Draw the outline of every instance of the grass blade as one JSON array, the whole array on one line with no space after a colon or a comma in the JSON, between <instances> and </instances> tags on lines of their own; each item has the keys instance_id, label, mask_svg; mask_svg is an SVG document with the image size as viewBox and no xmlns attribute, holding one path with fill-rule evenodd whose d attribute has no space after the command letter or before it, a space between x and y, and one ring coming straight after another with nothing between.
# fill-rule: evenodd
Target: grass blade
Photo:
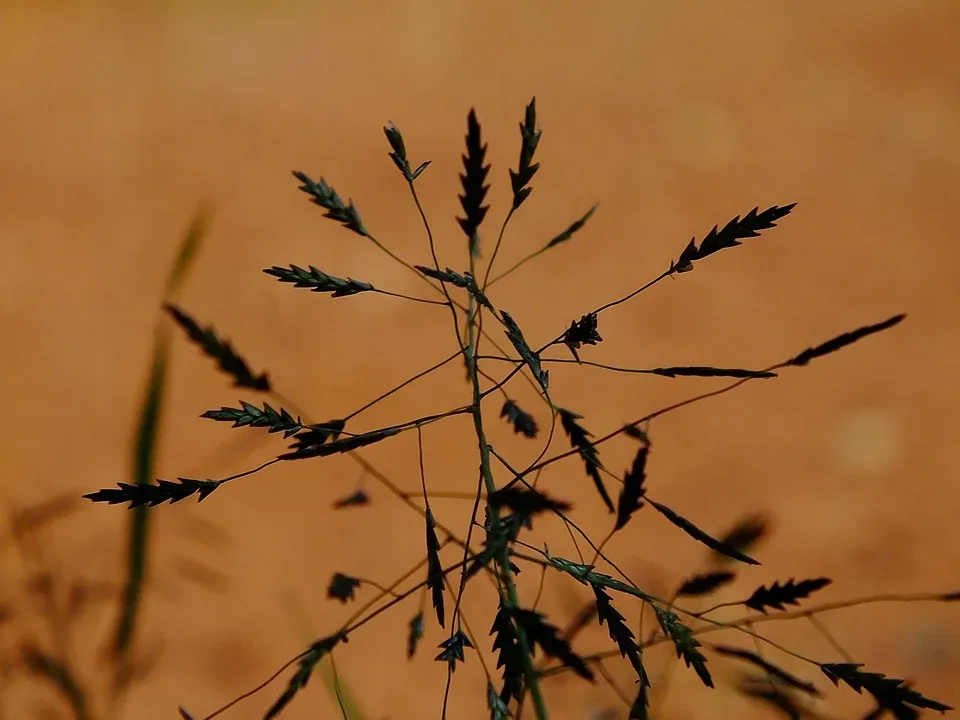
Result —
<instances>
[{"instance_id":1,"label":"grass blade","mask_svg":"<svg viewBox=\"0 0 960 720\"><path fill-rule=\"evenodd\" d=\"M71 708L75 720L87 720L90 716L87 707L87 700L86 695L66 664L62 661L49 655L35 646L29 645L23 648L21 653L24 666L31 674L49 681L63 697Z\"/></svg>"},{"instance_id":2,"label":"grass blade","mask_svg":"<svg viewBox=\"0 0 960 720\"><path fill-rule=\"evenodd\" d=\"M148 572L149 524L148 506L142 504L133 510L128 529L126 575L120 613L113 636L114 694L121 692L129 677L131 653L135 638L136 623L140 612L142 595ZM153 355L134 443L131 473L134 485L152 484L170 345L170 334L163 323L158 323L155 331ZM206 216L202 211L197 213L188 228L165 286L167 300L171 299L178 290L199 250L206 227Z\"/></svg>"},{"instance_id":3,"label":"grass blade","mask_svg":"<svg viewBox=\"0 0 960 720\"><path fill-rule=\"evenodd\" d=\"M168 299L174 297L177 293L199 251L210 221L210 211L202 205L192 219L185 234L176 259L169 273L163 296Z\"/></svg>"},{"instance_id":4,"label":"grass blade","mask_svg":"<svg viewBox=\"0 0 960 720\"><path fill-rule=\"evenodd\" d=\"M332 700L338 706L341 716L345 720L366 720L367 716L360 707L355 694L339 674L333 661L333 656L329 655L321 661L320 670L321 676L324 686Z\"/></svg>"}]
</instances>

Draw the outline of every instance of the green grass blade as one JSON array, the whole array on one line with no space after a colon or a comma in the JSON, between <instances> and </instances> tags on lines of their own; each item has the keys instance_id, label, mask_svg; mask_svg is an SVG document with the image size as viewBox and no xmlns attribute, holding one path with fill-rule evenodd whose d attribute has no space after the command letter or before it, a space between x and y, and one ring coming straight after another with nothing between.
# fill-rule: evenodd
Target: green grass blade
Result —
<instances>
[{"instance_id":1,"label":"green grass blade","mask_svg":"<svg viewBox=\"0 0 960 720\"><path fill-rule=\"evenodd\" d=\"M129 525L127 549L126 572L122 604L113 639L114 663L114 694L121 692L130 679L131 655L148 568L147 555L149 547L149 515L147 506L140 506L132 511ZM150 372L140 413L134 444L131 473L133 482L139 484L152 483L167 371L170 342L170 335L164 324L158 324L154 336L154 346ZM183 238L177 258L169 274L165 288L165 299L169 300L178 290L198 252L207 223L207 214L201 210L194 217Z\"/></svg>"},{"instance_id":2,"label":"green grass blade","mask_svg":"<svg viewBox=\"0 0 960 720\"><path fill-rule=\"evenodd\" d=\"M332 656L328 655L323 658L318 666L318 671L322 678L323 684L336 708L336 713L329 716L348 720L369 720L360 707L355 695L349 688L342 675L339 671L335 673ZM285 612L304 643L308 644L316 637L316 633L311 628L311 624L298 600L291 593L285 592L280 600L285 607Z\"/></svg>"},{"instance_id":3,"label":"green grass blade","mask_svg":"<svg viewBox=\"0 0 960 720\"><path fill-rule=\"evenodd\" d=\"M176 295L200 248L203 238L207 231L210 219L210 212L205 206L201 206L195 213L185 234L176 260L168 276L164 294L165 300L170 300Z\"/></svg>"},{"instance_id":4,"label":"green grass blade","mask_svg":"<svg viewBox=\"0 0 960 720\"><path fill-rule=\"evenodd\" d=\"M335 674L332 659L328 656L322 662L320 669L324 685L336 707L341 711L341 716L347 720L369 720L363 712L353 694L349 689L340 671Z\"/></svg>"},{"instance_id":5,"label":"green grass blade","mask_svg":"<svg viewBox=\"0 0 960 720\"><path fill-rule=\"evenodd\" d=\"M121 612L114 637L115 671L114 690L119 692L128 680L130 652L133 644L134 632L147 572L147 560L149 525L148 507L144 505L136 508L131 512L127 548L126 575ZM155 337L154 355L144 403L141 412L134 447L132 474L134 483L145 484L152 482L157 439L166 374L169 342L169 334L158 328Z\"/></svg>"},{"instance_id":6,"label":"green grass blade","mask_svg":"<svg viewBox=\"0 0 960 720\"><path fill-rule=\"evenodd\" d=\"M25 666L30 673L51 683L71 708L74 720L89 720L90 716L86 694L70 670L67 664L32 645L27 645L22 650L22 658Z\"/></svg>"}]
</instances>

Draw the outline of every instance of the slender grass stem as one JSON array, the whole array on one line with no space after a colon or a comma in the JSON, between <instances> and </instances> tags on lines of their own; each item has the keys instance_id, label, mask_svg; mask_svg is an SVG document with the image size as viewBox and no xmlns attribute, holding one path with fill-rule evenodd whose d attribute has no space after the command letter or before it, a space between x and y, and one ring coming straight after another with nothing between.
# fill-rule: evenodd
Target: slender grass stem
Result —
<instances>
[{"instance_id":1,"label":"slender grass stem","mask_svg":"<svg viewBox=\"0 0 960 720\"><path fill-rule=\"evenodd\" d=\"M801 366L902 321L904 314L853 330L761 371L693 365L637 369L578 358L577 349L600 342L596 316L630 301L667 278L689 270L701 260L772 227L793 209L793 204L752 211L710 231L698 244L694 238L669 268L636 289L589 312L554 339L534 350L510 313L500 310L487 290L551 248L568 241L593 215L596 205L548 243L496 276L493 269L515 212L534 189L530 184L540 165L532 161L540 138L533 99L520 126L523 141L518 169L510 171L513 198L478 286L479 229L489 211L486 153L476 112L469 113L457 220L467 239L470 272L441 268L433 231L414 183L431 161L412 171L399 129L390 122L383 128L392 149L390 157L402 173L427 236L432 267L410 263L367 231L352 200L345 203L325 181L294 173L326 215L361 236L428 285L442 300L377 289L366 283L328 276L314 268L274 266L265 272L293 285L341 295L367 291L449 309L458 351L381 394L341 419L314 424L273 389L266 372L255 373L227 339L173 305L169 299L196 248L196 226L182 251L163 306L192 341L239 387L281 399L280 409L248 402L205 413L203 417L295 437L291 451L246 471L216 481L186 479L152 485L150 473L166 354L155 359L133 477L137 484L125 483L84 496L98 503L129 502L137 511L132 515L127 584L114 641L114 696L119 697L121 670L132 667L134 632L146 569L148 507L197 495L202 500L220 485L261 471L277 462L345 453L379 484L426 520L426 555L388 585L373 579L334 575L333 595L350 600L357 583L372 587L338 631L313 643L263 683L207 716L211 720L268 685L292 665L300 664L266 717L277 717L328 655L341 716L351 715L348 687L341 687L333 654L338 645L409 598L417 595L419 612L410 622L408 655L424 635L424 612L430 594L441 627L450 619L449 636L438 659L449 661L441 715L446 718L455 666L464 658L463 647L480 644L466 617L464 597L477 569L491 581L500 602L493 645L505 670L503 690L496 696L490 667L479 649L476 655L494 697L490 701L495 716L506 711L502 704L517 700L516 719L532 706L538 720L549 718L542 681L571 670L592 679L582 661L591 663L626 705L632 700L618 687L603 660L619 655L629 658L646 690L648 677L640 651L668 641L708 687L714 685L697 637L725 629L753 639L757 651L742 656L776 674L762 659L768 647L820 668L834 680L874 695L883 710L902 704L941 710L950 708L919 695L901 681L862 671L819 619L821 613L876 602L957 601L960 593L881 595L818 605L793 612L753 614L725 621L718 611L727 607L780 608L830 581L820 577L780 602L751 600L717 604L698 613L677 604L681 589L662 597L643 590L605 553L612 537L641 505L640 498L690 536L713 550L752 564L756 561L731 550L670 509L657 503L641 484L645 447L623 481L600 464L597 447L625 433L649 444L641 429L658 417L727 392L786 367ZM736 381L659 408L630 423L596 438L577 422L578 414L555 405L546 372L547 364L572 364L632 375L727 377ZM538 456L519 471L489 442L482 401L495 393L511 401L506 387L519 373L551 410L550 427ZM459 357L464 360L471 401L455 408L363 432L345 424ZM609 511L616 511L604 483L604 474L623 484L617 522L598 544L566 511L569 507L535 491L547 467L579 454ZM428 491L423 428L462 414L471 417L478 455L477 475L466 477L467 489ZM357 451L415 428L421 491L405 492ZM563 634L535 611L542 599L548 567L596 591L596 604L587 604ZM760 623L805 617L847 662L843 665L822 664L758 633ZM560 519L579 562L554 555L520 532L544 509ZM472 510L463 539L435 519L431 505L438 498L472 502ZM69 699L71 692L66 627L53 627L59 657L36 656ZM617 648L581 657L572 650L573 637L597 619L605 627ZM540 571L533 615L521 606L517 578L522 562ZM501 412L520 434L538 436L537 421L517 406L505 405ZM603 587L640 609L639 627L634 633ZM505 351L484 325L488 311L505 331L513 351ZM572 449L550 455L559 420ZM486 361L512 364L499 380L480 366ZM370 498L360 490L333 506L361 505ZM553 346L570 349L575 359L541 357ZM508 480L498 489L493 460L505 469ZM644 638L643 619L652 612L658 625ZM563 666L534 663L535 648ZM456 552L457 562L443 566L440 550ZM484 532L482 551L473 548L475 530ZM454 600L452 616L445 613L447 595ZM525 491L503 493L519 483ZM348 599L336 589L349 586ZM494 349L480 354L484 341Z\"/></svg>"},{"instance_id":2,"label":"slender grass stem","mask_svg":"<svg viewBox=\"0 0 960 720\"><path fill-rule=\"evenodd\" d=\"M494 250L485 271L484 278L480 289L485 291L488 286L489 277L497 256L499 252L504 235L507 227L516 210L516 206L512 206L507 214L500 228Z\"/></svg>"},{"instance_id":3,"label":"slender grass stem","mask_svg":"<svg viewBox=\"0 0 960 720\"><path fill-rule=\"evenodd\" d=\"M344 423L356 417L368 409L391 396L412 383L436 371L461 355L461 353L457 352L427 369L411 377L388 391L383 393L374 399L343 418Z\"/></svg>"},{"instance_id":4,"label":"slender grass stem","mask_svg":"<svg viewBox=\"0 0 960 720\"><path fill-rule=\"evenodd\" d=\"M435 305L443 307L447 307L449 303L441 301L425 299L385 290L379 289L375 289L375 292L384 295L404 299L415 302L426 304Z\"/></svg>"},{"instance_id":5,"label":"slender grass stem","mask_svg":"<svg viewBox=\"0 0 960 720\"><path fill-rule=\"evenodd\" d=\"M490 461L490 449L484 429L481 403L482 399L476 360L477 338L475 331L480 328L479 314L483 310L478 310L478 317L468 313L469 342L468 359L468 370L473 391L472 413L480 456L480 470L488 498L497 490L493 476ZM538 720L547 720L548 712L533 662L531 646L522 627L516 626L516 637L526 680L526 686L532 698ZM498 560L500 575L505 591L503 598L513 608L519 608L519 598L510 567L510 554L506 543ZM499 527L501 520L498 508L487 501L488 515L494 528ZM471 253L471 274L475 274L475 259ZM471 295L471 310L474 301Z\"/></svg>"},{"instance_id":6,"label":"slender grass stem","mask_svg":"<svg viewBox=\"0 0 960 720\"><path fill-rule=\"evenodd\" d=\"M745 626L769 622L777 622L817 615L838 610L878 603L899 603L944 602L945 593L928 592L907 594L882 594L866 596L822 604L797 611L779 612L775 614L745 616L723 623L717 622L691 630L692 636L700 636L724 630L736 630ZM583 656L587 663L618 656L620 652L614 650ZM669 641L663 634L658 634L642 644L644 649ZM546 677L570 671L566 666L554 666L544 670L540 675ZM791 651L783 649L786 653L819 666L818 662L795 654ZM754 633L748 633L770 644L765 638ZM693 617L698 617L699 613L686 613Z\"/></svg>"}]
</instances>

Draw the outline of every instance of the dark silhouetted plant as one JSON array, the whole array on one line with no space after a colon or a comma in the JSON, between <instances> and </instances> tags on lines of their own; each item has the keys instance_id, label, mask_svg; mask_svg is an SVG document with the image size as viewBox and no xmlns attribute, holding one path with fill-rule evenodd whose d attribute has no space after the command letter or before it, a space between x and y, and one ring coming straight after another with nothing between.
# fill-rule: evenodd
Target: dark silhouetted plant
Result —
<instances>
[{"instance_id":1,"label":"dark silhouetted plant","mask_svg":"<svg viewBox=\"0 0 960 720\"><path fill-rule=\"evenodd\" d=\"M447 634L434 658L447 664L447 688L437 712L445 717L451 678L457 666L490 651L497 663L482 662L487 686L475 688L477 702L486 702L492 718L520 717L527 707L541 720L551 713L544 686L549 678L570 672L592 683L599 677L615 686L632 719L649 716L649 693L656 685L644 664L645 650L667 642L706 687L714 687L713 663L718 656L752 667L766 679L766 688L744 681L741 692L782 709L794 702L790 693L820 695L812 680L786 671L762 652L764 644L820 670L831 681L871 695L880 709L901 719L915 717L918 709L948 710L900 680L862 669L859 664L820 662L771 642L754 629L762 622L804 617L874 601L951 601L957 593L891 595L815 605L806 600L831 582L826 578L790 580L759 588L748 597L696 611L686 601L719 593L746 569L759 564L755 548L766 527L763 517L747 516L731 531L715 537L686 515L654 499L657 473L649 469L651 422L662 415L811 362L901 323L903 314L847 332L762 369L713 367L709 365L625 368L584 359L600 350L603 314L663 280L694 271L713 254L742 245L772 229L795 209L794 203L754 208L681 247L677 258L649 282L576 318L557 318L558 335L543 343L522 329L522 314L500 307L493 286L537 257L575 239L596 211L596 205L552 239L497 276L492 271L511 218L530 196L540 166L534 160L542 136L533 100L520 123L520 158L509 174L513 196L486 268L479 269L490 170L480 123L474 109L467 116L466 151L462 158L459 226L465 236L465 268L440 268L432 231L415 187L430 162L412 163L399 127L391 123L384 127L391 158L403 177L423 222L432 263L411 264L390 251L362 221L353 200L345 202L327 182L295 171L301 190L331 218L371 242L415 275L433 295L424 299L381 290L366 281L337 277L313 266L275 265L263 271L284 283L340 298L371 291L447 308L453 321L456 352L394 389L397 390L459 358L466 369L467 397L445 413L407 419L385 427L361 429L354 424L359 413L391 396L392 390L347 416L315 422L275 394L265 372L255 372L225 337L174 303L165 304L169 315L239 388L266 393L274 403L249 397L201 415L237 428L261 428L292 441L289 450L244 473L220 479L189 479L120 485L85 495L94 502L129 505L147 517L148 507L192 497L203 500L227 483L276 463L347 454L388 491L423 517L424 559L388 586L337 571L328 584L329 598L345 604L376 587L376 601L291 660L288 685L264 717L276 718L310 680L318 664L369 622L418 594L422 604L409 622L406 646L396 651L414 659L431 614L423 611L427 594L438 624ZM726 378L733 382L638 416L628 424L598 433L582 415L558 403L565 390L552 384L548 367L561 362L671 378ZM645 522L658 515L711 553L715 568L688 576L670 597L659 597L635 584L604 552L606 541L642 516ZM423 462L423 428L458 415L470 415L478 449L479 481L476 492L462 493L475 507L469 526L459 533L442 524L431 506L431 498L451 495L430 492ZM573 522L571 505L538 485L542 471L575 455L612 518L607 538L597 544ZM520 577L539 583L549 569L590 588L593 600L564 632L534 605L522 605L517 587ZM363 457L363 448L415 432L420 454L419 491L404 491ZM463 594L482 573L498 591L489 638L473 635L462 611ZM507 422L516 434L533 441L547 435L537 459L517 469L487 439L492 422ZM556 555L525 538L543 516L558 516L571 532L578 562ZM635 460L622 477L606 466L602 451L613 439L638 443ZM577 632L596 619L614 645L609 651L584 655L575 645ZM636 677L636 691L624 693L605 670L604 661L616 656L627 659ZM518 404L507 385L524 377L536 390L543 405L539 414ZM717 630L734 630L758 645L753 649L703 643L703 637ZM359 510L371 502L371 493L361 487L347 498L331 499L334 508ZM645 608L657 620L645 638L637 621ZM558 423L569 448L550 454ZM730 619L719 612L739 605L754 613ZM580 546L581 540L593 553L588 562ZM455 562L443 558L458 547ZM234 702L204 717L216 717Z\"/></svg>"}]
</instances>

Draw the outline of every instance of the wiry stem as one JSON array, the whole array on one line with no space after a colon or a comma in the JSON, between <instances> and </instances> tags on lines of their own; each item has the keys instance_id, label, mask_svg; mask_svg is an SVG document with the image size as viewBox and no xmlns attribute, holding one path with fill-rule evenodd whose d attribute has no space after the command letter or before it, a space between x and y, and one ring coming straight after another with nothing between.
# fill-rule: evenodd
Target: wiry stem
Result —
<instances>
[{"instance_id":1,"label":"wiry stem","mask_svg":"<svg viewBox=\"0 0 960 720\"><path fill-rule=\"evenodd\" d=\"M501 226L492 256L487 266L481 287L484 291L488 286L488 281L495 261L500 248L507 227L517 207L511 207Z\"/></svg>"},{"instance_id":2,"label":"wiry stem","mask_svg":"<svg viewBox=\"0 0 960 720\"><path fill-rule=\"evenodd\" d=\"M361 617L366 610L386 595L382 594L370 601L359 611L352 616L341 628L339 632L346 636L356 631L408 597L419 591L427 585L426 580L420 582L414 586L400 593L395 592L400 583L412 575L428 562L424 559L389 586L389 590L394 593L390 601L364 617ZM203 718L203 720L212 720L244 700L258 693L280 676L285 670L309 654L312 651L308 649L293 657L267 679L256 687L238 696L225 705ZM459 567L459 563L443 568L442 574L446 575ZM479 555L473 555L470 559L476 559Z\"/></svg>"},{"instance_id":3,"label":"wiry stem","mask_svg":"<svg viewBox=\"0 0 960 720\"><path fill-rule=\"evenodd\" d=\"M437 273L441 270L436 252L434 239L431 227L419 199L413 179L408 179L408 185L427 235L432 259ZM460 334L459 323L454 301L451 296L445 282L440 279L440 288L451 311L455 334L458 339L459 350L458 354L462 354L464 350L463 345L459 342ZM418 271L416 271L418 275L429 282L428 278ZM429 283L432 287L436 287L433 283Z\"/></svg>"},{"instance_id":4,"label":"wiry stem","mask_svg":"<svg viewBox=\"0 0 960 720\"><path fill-rule=\"evenodd\" d=\"M746 626L769 622L783 621L814 616L831 611L877 603L945 602L945 593L928 592L908 594L882 594L826 603L799 610L746 616L722 623L714 621L709 625L691 629L691 635L698 636L723 630L743 630ZM584 656L584 660L589 663L620 655L618 651L614 650ZM642 643L644 649L669 641L661 632ZM541 676L546 677L566 672L570 669L565 666L554 666L541 671ZM783 651L814 664L820 664L789 651ZM690 612L685 614L695 617L699 614ZM770 644L764 637L758 638Z\"/></svg>"},{"instance_id":5,"label":"wiry stem","mask_svg":"<svg viewBox=\"0 0 960 720\"><path fill-rule=\"evenodd\" d=\"M507 270L485 283L484 289L488 288L516 271L526 263L534 259L545 252L547 248L541 248L525 257Z\"/></svg>"},{"instance_id":6,"label":"wiry stem","mask_svg":"<svg viewBox=\"0 0 960 720\"><path fill-rule=\"evenodd\" d=\"M446 307L448 303L443 301L420 298L399 293L375 288L374 292L387 296L395 297L408 300L415 302Z\"/></svg>"},{"instance_id":7,"label":"wiry stem","mask_svg":"<svg viewBox=\"0 0 960 720\"><path fill-rule=\"evenodd\" d=\"M383 252L428 283L436 292L442 293L444 302L379 290L380 293L432 305L441 305L450 308L459 352L374 399L340 421L312 428L321 439L313 444L305 440L307 447L268 462L256 469L217 481L182 480L181 488L202 487L201 499L218 485L258 471L281 460L309 457L312 450L316 456L345 451L404 503L428 518L427 557L389 587L369 580L362 581L379 589L379 595L359 608L338 633L311 646L284 667L306 658L299 673L291 680L291 688L275 707L279 711L306 680L322 653L329 651L333 664L333 646L413 593L421 592L421 612L428 586L434 593L441 625L443 622L442 598L444 589L457 599L451 622L451 633L460 634L460 622L467 628L467 633L477 643L461 613L461 601L468 581L468 562L480 560L488 577L494 577L501 603L507 610L521 610L514 577L512 559L519 559L539 565L542 569L540 591L547 566L570 574L584 584L591 584L598 590L600 577L605 577L615 589L648 605L659 614L662 630L632 644L636 650L673 639L680 654L682 642L674 632L679 627L685 638L717 630L736 630L758 641L758 654L762 655L759 640L792 656L826 669L825 666L761 636L753 630L756 623L806 616L832 643L836 642L814 614L869 602L933 600L948 601L958 599L956 594L888 595L823 605L795 612L753 615L726 623L709 616L715 610L735 603L719 605L697 614L674 605L679 593L661 599L643 591L604 554L604 548L620 525L608 534L598 547L589 536L560 510L552 510L563 522L580 559L580 567L512 537L503 541L504 521L498 503L490 502L498 491L491 466L491 456L497 458L514 477L501 491L519 482L531 490L536 486L525 477L535 472L538 479L543 468L578 453L583 454L587 444L592 449L633 427L684 406L730 391L757 376L782 367L806 365L811 360L833 351L871 333L893 326L904 318L900 315L873 326L865 327L805 351L792 359L760 372L705 367L671 367L645 370L612 366L577 359L542 359L542 362L577 363L619 372L662 374L672 377L678 375L707 375L743 378L715 391L703 393L653 412L594 441L585 441L571 450L545 460L559 417L548 392L545 372L541 376L540 355L549 348L565 342L573 350L582 344L568 331L534 351L528 345L510 316L496 310L484 290L557 243L566 241L593 213L593 209L545 247L529 255L504 273L490 279L510 219L530 190L517 188L526 184L538 167L530 164L540 131L535 130L534 102L528 108L527 125L521 126L525 142L519 173L510 173L514 181L514 204L503 221L481 284L476 286L476 256L479 242L477 230L489 207L482 204L489 188L484 183L489 166L483 166L486 146L480 143L479 125L472 110L468 124L468 154L464 157L465 174L462 176L464 195L460 199L467 218L458 218L470 244L470 276L461 275L452 271L442 274L432 232L413 182L427 163L411 174L399 130L390 124L385 130L394 151L391 155L404 175L426 231L434 269L439 277L433 277L428 267L414 266L388 249L364 229L352 202L346 205L321 178L319 185L297 174L305 183L303 188L314 196L317 203L328 210L327 214L368 239ZM518 371L535 389L551 409L551 428L544 451L525 470L518 472L488 443L483 420L482 399L498 390L506 396L504 387ZM343 431L347 441L337 439L344 425L326 435L327 429L346 422L409 384L462 355L467 368L467 378L471 387L471 404L359 435ZM459 414L471 414L481 459L476 493L466 496L463 493L428 493L423 463L422 426ZM675 265L641 287L614 301L606 303L590 313L595 336L597 314L627 302L664 279L692 268L692 263L720 250L740 244L739 239L756 236L760 230L775 226L775 221L791 211L793 206L774 207L758 215L755 209L741 220L738 216L722 230L715 227L698 247L692 240ZM416 427L418 434L423 508L415 502L413 493L404 492L376 470L352 449ZM523 701L528 692L539 720L549 717L541 687L540 678L569 669L572 663L565 663L563 667L540 670L533 664L533 639L549 651L549 646L533 629L525 629L517 615L515 632L516 647L511 649L518 654L521 676L512 679L522 688L518 692L522 712ZM194 338L200 337L206 351L248 388L269 389L265 374L256 378L226 342L212 336L212 330L205 331L186 315L178 320ZM474 502L470 523L464 542L433 520L429 505L429 497L469 497ZM298 418L295 424L284 409L281 422L273 423L269 414L280 416L265 405L265 410L254 408L242 419L246 425L252 422L264 426L263 412L272 433L280 430L297 432L306 429ZM489 309L497 322L504 325L521 361L514 360L483 330L484 310ZM435 527L448 535L440 544L440 548L455 542L463 548L462 560L446 568L440 567ZM472 552L471 544L473 527L481 524L476 520L481 502L486 502L487 550L483 553ZM479 367L481 359L508 361L515 365L501 381L494 380ZM614 583L610 577L593 574L594 580L586 581L598 560L604 561L625 579ZM430 568L427 579L400 593L396 588L427 563ZM603 658L618 654L616 651L600 653L584 659L597 664L601 675L617 690L602 664ZM587 566L576 536L581 534L595 553ZM450 285L464 289L469 293L466 307L451 296ZM500 355L480 356L481 338L488 338ZM678 623L675 612L692 618L697 622L690 628ZM455 594L448 574L460 570L459 587ZM670 511L673 522L687 528L692 524ZM611 511L614 509L597 475L597 483ZM446 700L452 674L451 666L447 678L443 713L446 715ZM225 407L218 420L231 419L230 412L241 413ZM494 384L486 390L481 390L480 380L487 377ZM479 658L488 682L493 682L482 657ZM212 718L248 695L247 693L209 717ZM609 621L611 636L619 642L613 620ZM665 514L668 511L646 496L649 503ZM92 498L98 501L114 502L115 496ZM591 335L582 342L589 345L600 339ZM359 284L345 290L374 289ZM567 417L563 416L564 428L572 439L573 433L567 427ZM602 622L601 595L598 593L598 613ZM528 367L539 386L522 371ZM461 335L460 313L467 319ZM711 685L709 674L700 674L705 683ZM535 557L523 553L524 548L543 557ZM437 586L436 575L441 574L443 586ZM334 640L327 650L324 644L327 640ZM748 601L744 605L755 608L759 606ZM646 673L637 667L643 681ZM332 436L331 445L322 446ZM331 282L349 283L335 278ZM165 488L174 484L160 482ZM702 655L694 655L702 663ZM589 434L577 427L584 436ZM600 471L611 473L601 466ZM336 680L339 700L339 681Z\"/></svg>"},{"instance_id":8,"label":"wiry stem","mask_svg":"<svg viewBox=\"0 0 960 720\"><path fill-rule=\"evenodd\" d=\"M417 374L389 390L383 393L373 400L364 405L343 418L344 422L349 421L376 404L391 396L408 385L425 376L437 370L450 362L462 353L458 352Z\"/></svg>"},{"instance_id":9,"label":"wiry stem","mask_svg":"<svg viewBox=\"0 0 960 720\"><path fill-rule=\"evenodd\" d=\"M677 402L652 412L618 429L598 438L592 443L594 447L598 446L623 433L627 427L634 426L641 424L672 411L697 402L729 392L754 378L744 378L712 391L705 392ZM566 458L579 454L577 448L561 453L528 468L508 483L506 487L511 487L529 473L546 467ZM785 363L777 363L759 372L771 372L784 367Z\"/></svg>"},{"instance_id":10,"label":"wiry stem","mask_svg":"<svg viewBox=\"0 0 960 720\"><path fill-rule=\"evenodd\" d=\"M480 470L488 497L497 492L490 461L490 449L484 429L481 403L482 399L476 358L477 340L476 331L479 327L479 311L475 314L468 314L469 337L467 363L473 391L472 413L480 455ZM538 720L547 720L548 712L540 687L539 681L533 661L531 648L524 629L517 624L516 629L517 643L523 665L527 689L530 693L536 712ZM519 608L519 598L510 567L510 553L509 548L505 542L501 555L497 560L503 584L503 596L511 608ZM491 524L495 529L500 526L501 520L498 508L488 502L487 506ZM471 253L471 271L473 275L475 260ZM475 302L471 294L471 306Z\"/></svg>"}]
</instances>

